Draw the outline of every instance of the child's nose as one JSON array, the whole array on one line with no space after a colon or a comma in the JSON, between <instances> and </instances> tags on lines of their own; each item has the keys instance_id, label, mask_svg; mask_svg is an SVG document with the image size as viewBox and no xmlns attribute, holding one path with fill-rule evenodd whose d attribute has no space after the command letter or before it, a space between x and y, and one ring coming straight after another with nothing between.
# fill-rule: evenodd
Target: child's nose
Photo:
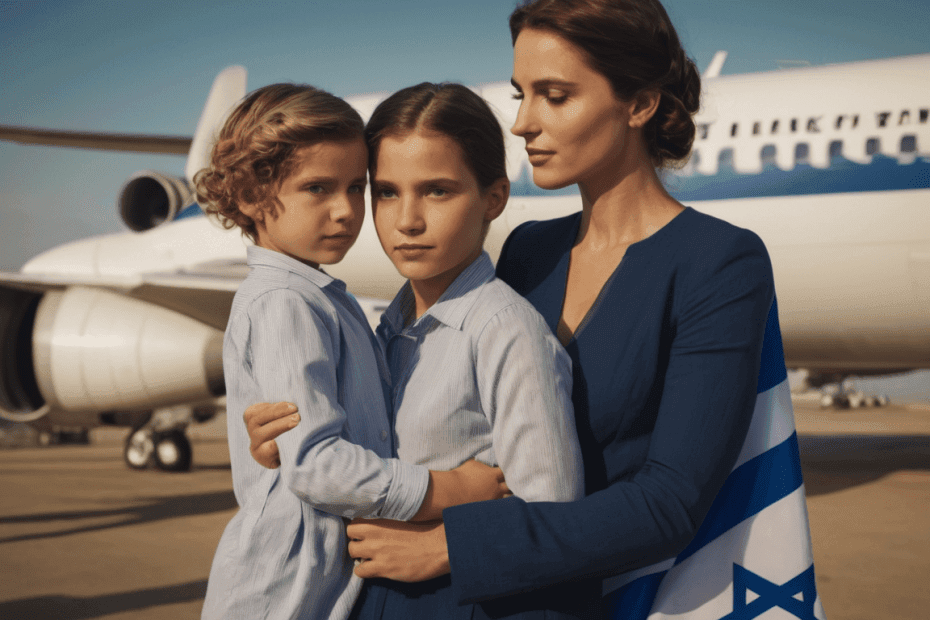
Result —
<instances>
[{"instance_id":1,"label":"child's nose","mask_svg":"<svg viewBox=\"0 0 930 620\"><path fill-rule=\"evenodd\" d=\"M425 229L425 221L422 216L417 199L410 197L404 197L400 202L396 226L397 229L407 234L417 234L421 232Z\"/></svg>"}]
</instances>

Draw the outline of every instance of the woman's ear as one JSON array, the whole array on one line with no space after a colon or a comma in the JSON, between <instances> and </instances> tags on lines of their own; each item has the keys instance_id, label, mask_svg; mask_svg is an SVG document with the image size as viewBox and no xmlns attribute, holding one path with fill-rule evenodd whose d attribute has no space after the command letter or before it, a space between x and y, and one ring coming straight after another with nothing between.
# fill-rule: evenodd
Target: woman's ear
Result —
<instances>
[{"instance_id":1,"label":"woman's ear","mask_svg":"<svg viewBox=\"0 0 930 620\"><path fill-rule=\"evenodd\" d=\"M630 117L629 124L631 128L640 128L645 126L654 115L657 109L661 99L661 93L657 90L643 90L636 94L630 102Z\"/></svg>"},{"instance_id":2,"label":"woman's ear","mask_svg":"<svg viewBox=\"0 0 930 620\"><path fill-rule=\"evenodd\" d=\"M486 222L492 221L501 215L509 198L510 188L510 182L505 176L495 182L485 190L484 195L486 203L486 209L484 218Z\"/></svg>"}]
</instances>

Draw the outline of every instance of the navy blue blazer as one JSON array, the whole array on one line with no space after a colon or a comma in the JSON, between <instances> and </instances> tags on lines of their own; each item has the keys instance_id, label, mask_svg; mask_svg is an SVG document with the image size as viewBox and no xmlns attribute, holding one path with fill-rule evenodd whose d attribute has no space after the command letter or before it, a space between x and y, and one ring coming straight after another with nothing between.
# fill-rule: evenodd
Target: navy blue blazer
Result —
<instances>
[{"instance_id":1,"label":"navy blue blazer","mask_svg":"<svg viewBox=\"0 0 930 620\"><path fill-rule=\"evenodd\" d=\"M566 580L598 579L652 564L680 553L693 537L735 461L745 437L754 406L766 318L775 294L770 260L762 241L753 233L688 208L655 234L631 246L567 346L574 368L573 404L585 466L587 498L573 503L528 503L517 498L464 505L443 511L456 602L482 601L543 588ZM579 213L559 219L525 224L511 233L498 263L498 275L538 308L555 333L565 292L569 255L581 220Z\"/></svg>"}]
</instances>

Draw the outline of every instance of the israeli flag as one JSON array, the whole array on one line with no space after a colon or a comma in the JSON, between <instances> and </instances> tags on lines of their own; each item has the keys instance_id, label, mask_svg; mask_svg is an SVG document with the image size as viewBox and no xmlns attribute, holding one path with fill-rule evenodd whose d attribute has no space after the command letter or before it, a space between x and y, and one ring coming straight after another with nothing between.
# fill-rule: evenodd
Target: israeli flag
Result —
<instances>
[{"instance_id":1,"label":"israeli flag","mask_svg":"<svg viewBox=\"0 0 930 620\"><path fill-rule=\"evenodd\" d=\"M604 600L607 617L613 620L656 620L677 618L691 620L724 620L781 619L826 620L816 589L808 517L795 426L776 306L773 302L766 325L756 403L749 431L737 462L692 542L678 557L604 581Z\"/></svg>"}]
</instances>

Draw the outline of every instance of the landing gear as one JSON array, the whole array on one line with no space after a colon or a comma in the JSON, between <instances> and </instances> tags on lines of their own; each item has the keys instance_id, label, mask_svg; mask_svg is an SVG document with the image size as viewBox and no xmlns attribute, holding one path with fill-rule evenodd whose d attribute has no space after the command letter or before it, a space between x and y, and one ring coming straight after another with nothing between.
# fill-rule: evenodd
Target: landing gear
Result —
<instances>
[{"instance_id":1,"label":"landing gear","mask_svg":"<svg viewBox=\"0 0 930 620\"><path fill-rule=\"evenodd\" d=\"M191 407L170 407L156 410L140 424L133 426L124 444L124 460L130 468L140 470L154 466L163 471L176 472L189 471L192 463L192 446L184 431L191 421Z\"/></svg>"},{"instance_id":2,"label":"landing gear","mask_svg":"<svg viewBox=\"0 0 930 620\"><path fill-rule=\"evenodd\" d=\"M824 391L821 397L820 402L821 408L846 409L854 409L866 407L879 407L886 406L889 402L889 398L885 395L868 395L860 391L846 390L841 387L838 391L832 393Z\"/></svg>"},{"instance_id":3,"label":"landing gear","mask_svg":"<svg viewBox=\"0 0 930 620\"><path fill-rule=\"evenodd\" d=\"M178 472L190 470L192 462L192 445L183 430L176 429L162 433L156 433L154 439L154 455L156 467L164 471Z\"/></svg>"}]
</instances>

